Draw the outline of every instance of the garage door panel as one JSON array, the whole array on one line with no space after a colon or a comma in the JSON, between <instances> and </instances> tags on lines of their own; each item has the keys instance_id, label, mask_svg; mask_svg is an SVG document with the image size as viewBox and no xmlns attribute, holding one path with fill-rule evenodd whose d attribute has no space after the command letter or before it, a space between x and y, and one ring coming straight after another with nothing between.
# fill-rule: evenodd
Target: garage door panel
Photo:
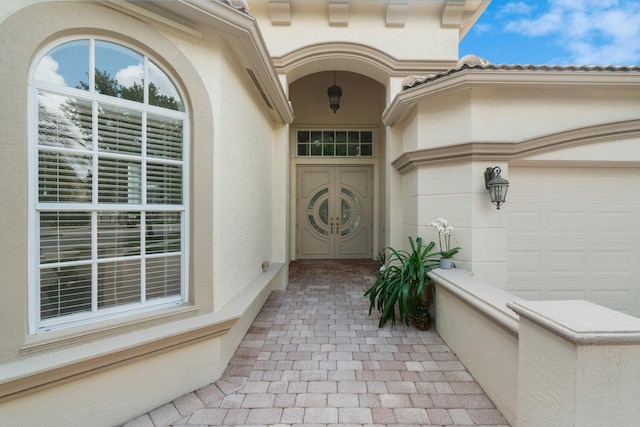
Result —
<instances>
[{"instance_id":1,"label":"garage door panel","mask_svg":"<svg viewBox=\"0 0 640 427\"><path fill-rule=\"evenodd\" d=\"M509 227L508 290L523 298L534 297L538 299L583 299L640 316L640 242L640 170L635 168L563 168L557 167L523 168L513 167L509 171L509 179L512 184L509 195Z\"/></svg>"}]
</instances>

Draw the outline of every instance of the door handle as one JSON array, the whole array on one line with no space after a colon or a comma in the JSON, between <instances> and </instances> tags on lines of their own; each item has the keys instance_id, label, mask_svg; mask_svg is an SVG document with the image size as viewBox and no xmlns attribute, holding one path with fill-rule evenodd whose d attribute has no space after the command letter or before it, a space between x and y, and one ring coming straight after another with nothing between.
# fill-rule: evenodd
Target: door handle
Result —
<instances>
[{"instance_id":1,"label":"door handle","mask_svg":"<svg viewBox=\"0 0 640 427\"><path fill-rule=\"evenodd\" d=\"M330 219L330 234L333 234L333 219Z\"/></svg>"}]
</instances>

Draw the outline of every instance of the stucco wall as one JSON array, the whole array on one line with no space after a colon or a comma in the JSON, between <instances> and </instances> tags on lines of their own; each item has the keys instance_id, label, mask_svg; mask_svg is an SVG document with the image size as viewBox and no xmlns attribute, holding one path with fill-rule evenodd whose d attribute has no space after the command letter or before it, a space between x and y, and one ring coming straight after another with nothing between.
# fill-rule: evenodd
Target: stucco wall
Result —
<instances>
[{"instance_id":1,"label":"stucco wall","mask_svg":"<svg viewBox=\"0 0 640 427\"><path fill-rule=\"evenodd\" d=\"M605 88L597 86L597 80L593 74L594 84L590 87L573 87L569 84L550 84L546 87L542 86L533 87L473 88L471 96L473 141L497 141L516 142L521 140L602 123L636 119L640 97L640 91L618 88L613 85Z\"/></svg>"},{"instance_id":2,"label":"stucco wall","mask_svg":"<svg viewBox=\"0 0 640 427\"><path fill-rule=\"evenodd\" d=\"M385 27L386 2L348 2L348 25L333 26L329 24L328 1L291 2L291 25L272 25L269 2L250 1L251 13L256 19L273 56L281 56L305 46L332 41L358 43L376 48L398 59L457 60L459 34L457 28L441 28L441 18L442 2L409 2L405 27Z\"/></svg>"},{"instance_id":3,"label":"stucco wall","mask_svg":"<svg viewBox=\"0 0 640 427\"><path fill-rule=\"evenodd\" d=\"M0 151L4 166L0 172L4 184L0 189L3 202L0 218L3 240L0 250L0 299L3 303L0 334L0 391L10 393L18 389L19 398L0 397L2 420L18 424L82 425L87 416L75 406L91 407L93 425L112 425L131 419L182 394L209 383L220 375L252 320L273 287L286 284L286 239L273 240L274 185L287 185L286 154L273 158L274 134L283 135L284 125L274 124L265 103L237 57L216 32L205 32L199 37L149 25L122 12L91 2L10 2L0 10L0 52L7 60L0 69L5 88L0 106L0 126L4 131ZM78 35L117 39L153 57L169 70L183 90L190 115L190 169L189 304L170 311L153 312L36 335L28 336L28 175L28 74L31 63L40 50L57 39ZM24 416L32 408L56 408L56 415L40 410ZM261 262L270 261L273 266L268 273L262 273ZM34 389L39 381L48 386L45 392ZM272 179L272 171L279 170L277 184ZM104 370L101 363L118 367ZM147 390L152 378L155 385L151 391ZM100 398L101 406L90 405Z\"/></svg>"},{"instance_id":4,"label":"stucco wall","mask_svg":"<svg viewBox=\"0 0 640 427\"><path fill-rule=\"evenodd\" d=\"M394 172L402 184L402 241L409 235L418 234L431 240L438 237L428 226L438 215L447 218L456 229L452 242L463 249L456 257L461 267L471 269L476 277L508 290L508 280L516 278L518 289L537 290L548 296L557 290L544 277L551 277L573 296L590 299L598 293L596 302L628 312L637 312L637 261L637 255L629 242L637 242L637 227L633 219L623 223L627 233L617 250L614 243L607 249L625 253L610 277L620 285L613 286L604 270L608 266L594 267L605 261L602 257L581 263L568 259L559 275L553 276L555 265L549 256L538 256L525 268L526 256L510 252L509 237L516 220L510 214L510 201L525 200L533 194L540 203L528 203L526 212L518 209L518 215L529 214L543 218L553 215L555 203L547 203L545 193L557 194L555 205L568 209L577 201L611 211L623 206L622 218L635 218L638 207L636 193L624 196L634 185L640 152L637 147L637 127L634 123L640 103L640 92L632 89L638 78L626 73L590 72L541 73L527 77L537 83L523 85L517 72L491 75L484 70L478 73L486 82L464 84L476 78L472 71L425 86L412 89L401 95L409 99L412 90L416 101L396 104L405 110L392 125L402 137L390 143L396 147L401 146L403 151L390 159L401 172ZM516 167L505 205L498 210L490 204L482 173L487 167L501 166L503 178L510 180L510 168ZM571 173L570 183L564 185L547 176L548 165ZM555 235L542 240L531 233L531 244L545 252L545 242L561 241L562 229ZM592 237L581 239L589 252L601 246ZM587 210L577 207L576 219ZM567 270L567 264L585 266ZM517 250L529 246L524 239ZM605 282L611 291L601 292ZM386 117L394 117L392 112L385 111ZM568 218L567 226L577 225ZM564 257L580 256L566 252ZM592 281L602 285L587 286ZM495 84L486 83L495 78Z\"/></svg>"}]
</instances>

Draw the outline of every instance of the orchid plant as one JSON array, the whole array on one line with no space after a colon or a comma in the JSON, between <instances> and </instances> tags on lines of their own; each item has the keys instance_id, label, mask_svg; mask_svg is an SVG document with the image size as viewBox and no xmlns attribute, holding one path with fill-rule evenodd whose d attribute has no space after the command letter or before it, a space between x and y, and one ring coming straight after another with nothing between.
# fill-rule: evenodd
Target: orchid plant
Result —
<instances>
[{"instance_id":1,"label":"orchid plant","mask_svg":"<svg viewBox=\"0 0 640 427\"><path fill-rule=\"evenodd\" d=\"M439 218L430 224L437 230L438 234L439 243L440 249L440 253L442 257L447 259L451 258L459 252L460 247L451 248L451 237L454 227L449 225L447 220L444 218Z\"/></svg>"}]
</instances>

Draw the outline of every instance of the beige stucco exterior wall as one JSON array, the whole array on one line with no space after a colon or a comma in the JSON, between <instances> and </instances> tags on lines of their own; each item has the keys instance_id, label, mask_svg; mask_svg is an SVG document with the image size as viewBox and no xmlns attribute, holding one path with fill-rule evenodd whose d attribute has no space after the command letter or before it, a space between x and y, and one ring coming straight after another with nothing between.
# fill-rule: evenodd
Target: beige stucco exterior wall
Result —
<instances>
[{"instance_id":1,"label":"beige stucco exterior wall","mask_svg":"<svg viewBox=\"0 0 640 427\"><path fill-rule=\"evenodd\" d=\"M4 241L0 248L2 323L0 338L0 389L22 390L19 398L0 398L3 422L27 425L82 425L89 416L77 407L90 408L93 426L119 424L218 378L271 290L286 285L287 238L277 233L287 227L287 210L274 205L274 198L284 202L288 184L285 124L276 124L239 60L217 32L202 32L201 37L149 25L116 10L91 2L10 2L0 10L1 54L7 60L0 69L5 88L0 114L3 139L0 149L4 165L0 174L4 184L0 190L3 206L0 224ZM106 37L121 41L152 56L172 73L185 95L190 115L190 162L189 305L32 336L28 335L28 193L28 75L32 60L49 43L74 35ZM39 391L30 387L29 372L38 372L47 387ZM273 268L263 274L261 262L270 261ZM57 411L32 411L33 407L53 408ZM101 363L117 367L105 370Z\"/></svg>"},{"instance_id":2,"label":"beige stucco exterior wall","mask_svg":"<svg viewBox=\"0 0 640 427\"><path fill-rule=\"evenodd\" d=\"M456 258L458 266L473 271L474 277L509 290L509 271L518 271L518 289L541 289L546 299L554 292L544 286L555 268L539 261L528 267L535 270L522 270L522 256L512 254L509 247L509 234L515 219L509 215L509 197L515 201L533 192L543 202L544 191L563 192L550 181L544 181L544 167L571 168L570 182L581 188L579 199L597 205L613 198L631 209L625 215L631 215L638 210L636 192L623 196L624 189L635 188L640 151L637 144L637 130L633 133L633 124L626 125L624 121L635 120L640 106L640 92L632 89L637 83L637 74L577 73L539 73L526 78L530 81L525 85L515 69L510 75L495 73L496 85L465 83L475 78L474 71L432 83L433 89L425 86L412 89L401 95L422 91L423 95L416 95L416 102L393 125L401 135L402 154L389 159L403 170L398 175L402 183L402 230L405 235L420 235L430 240L437 240L437 233L428 225L437 217L446 217L456 229L451 244L463 248ZM562 274L554 279L565 281L564 289L578 290L571 297L600 294L600 303L632 313L637 311L637 293L628 294L629 285L637 281L635 264L627 263L623 274L628 286L616 285L617 295L602 293L594 283L593 293L588 287L593 280L588 268L571 272L577 279ZM506 203L499 211L489 202L483 175L485 168L501 166L503 177L509 179L510 169L516 167ZM536 213L549 213L553 206L542 203L533 207ZM630 233L638 234L633 222L624 228ZM628 308L620 306L624 294L621 289L626 292ZM612 193L614 187L621 191L616 197ZM599 188L606 182L612 189ZM637 257L632 249L626 256ZM479 75L487 76L486 71L478 71ZM629 246L625 238L622 247ZM527 276L532 281L525 286ZM593 186L601 178L601 185Z\"/></svg>"},{"instance_id":3,"label":"beige stucco exterior wall","mask_svg":"<svg viewBox=\"0 0 640 427\"><path fill-rule=\"evenodd\" d=\"M331 25L329 21L328 2L320 1L291 2L290 25L271 25L271 14L269 2L250 1L251 14L258 22L272 55L277 57L313 44L335 42L346 42L370 46L399 59L457 60L459 35L457 27L441 28L441 13L444 3L439 1L417 2L409 2L406 22L403 27L386 27L385 20L387 2L348 2L347 25ZM415 43L416 39L422 42Z\"/></svg>"}]
</instances>

